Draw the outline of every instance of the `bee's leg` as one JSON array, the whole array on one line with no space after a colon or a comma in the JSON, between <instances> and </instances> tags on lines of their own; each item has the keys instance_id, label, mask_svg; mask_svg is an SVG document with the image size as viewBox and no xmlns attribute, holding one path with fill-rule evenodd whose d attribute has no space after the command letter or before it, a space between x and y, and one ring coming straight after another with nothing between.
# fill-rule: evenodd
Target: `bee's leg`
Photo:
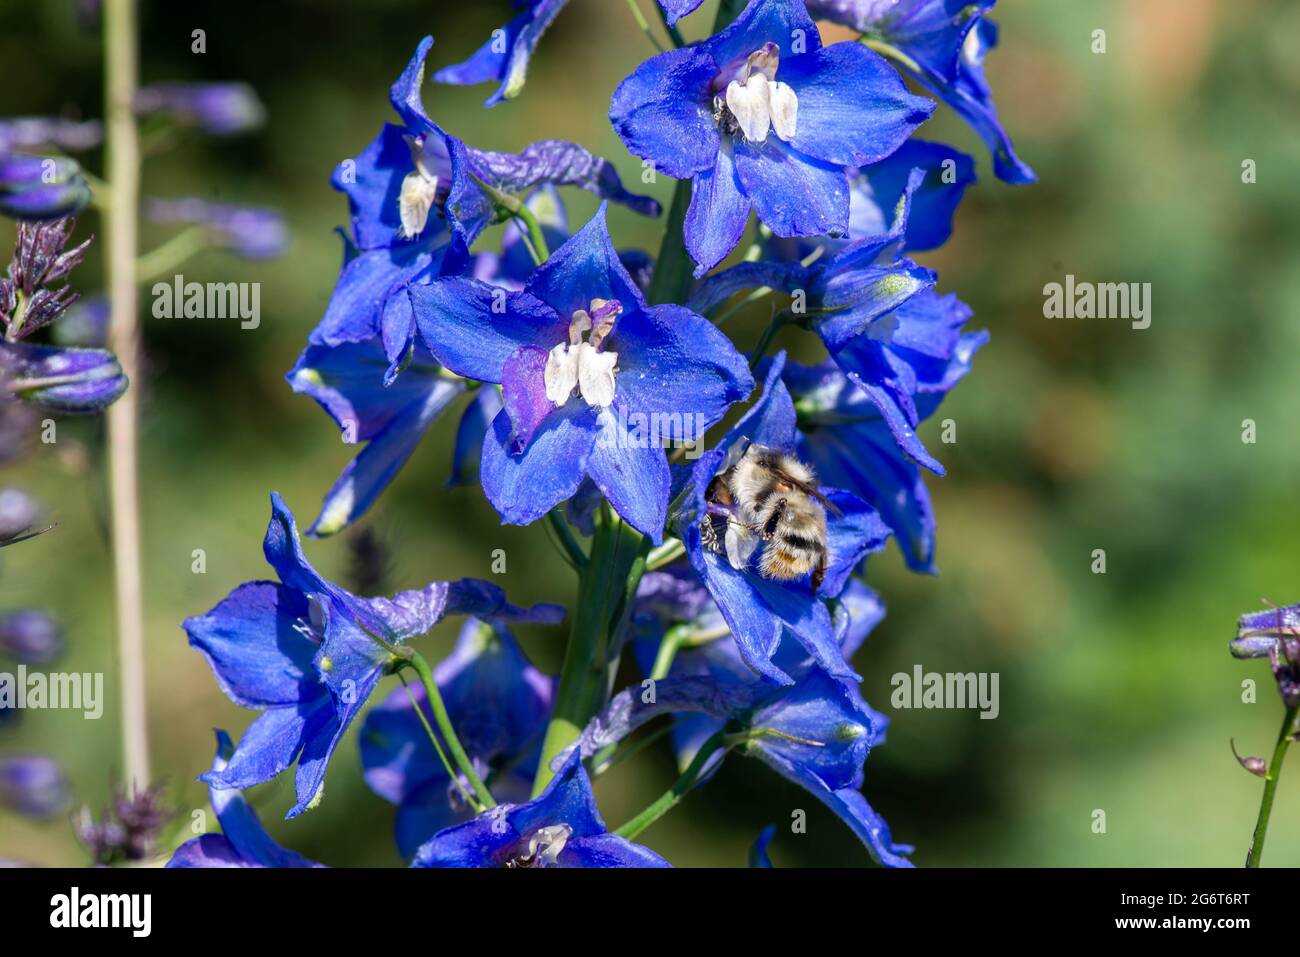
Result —
<instances>
[{"instance_id":1,"label":"bee's leg","mask_svg":"<svg viewBox=\"0 0 1300 957\"><path fill-rule=\"evenodd\" d=\"M813 569L811 580L811 585L814 593L819 590L824 580L827 567L827 557L824 549L820 554L817 565Z\"/></svg>"},{"instance_id":2,"label":"bee's leg","mask_svg":"<svg viewBox=\"0 0 1300 957\"><path fill-rule=\"evenodd\" d=\"M700 520L701 543L706 549L719 553L724 552L723 537L727 526L731 519L733 509L727 505L711 501L707 501L705 513Z\"/></svg>"},{"instance_id":3,"label":"bee's leg","mask_svg":"<svg viewBox=\"0 0 1300 957\"><path fill-rule=\"evenodd\" d=\"M772 540L783 517L787 506L787 500L783 498L778 500L772 513L764 524L760 534L763 541L767 542Z\"/></svg>"}]
</instances>

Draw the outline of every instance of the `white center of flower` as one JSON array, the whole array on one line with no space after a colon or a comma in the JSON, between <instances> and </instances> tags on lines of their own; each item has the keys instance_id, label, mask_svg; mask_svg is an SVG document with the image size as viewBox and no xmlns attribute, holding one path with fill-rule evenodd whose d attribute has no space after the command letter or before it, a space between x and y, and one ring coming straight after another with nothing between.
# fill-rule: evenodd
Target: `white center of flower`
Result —
<instances>
[{"instance_id":1,"label":"white center of flower","mask_svg":"<svg viewBox=\"0 0 1300 957\"><path fill-rule=\"evenodd\" d=\"M557 344L549 354L543 375L547 399L557 406L564 406L576 389L589 406L605 408L612 403L615 392L617 352L602 351L601 347L623 308L618 301L596 299L591 302L589 310L579 310L572 315L569 331L569 342Z\"/></svg>"},{"instance_id":2,"label":"white center of flower","mask_svg":"<svg viewBox=\"0 0 1300 957\"><path fill-rule=\"evenodd\" d=\"M790 141L797 132L798 98L791 86L775 80L779 59L779 49L774 43L768 43L718 79L725 80L725 91L714 98L715 113L720 119L724 118L751 143L764 143L771 129L781 140Z\"/></svg>"},{"instance_id":3,"label":"white center of flower","mask_svg":"<svg viewBox=\"0 0 1300 957\"><path fill-rule=\"evenodd\" d=\"M559 824L541 828L532 834L528 842L526 854L506 862L508 868L553 866L572 834L572 826L565 824Z\"/></svg>"},{"instance_id":4,"label":"white center of flower","mask_svg":"<svg viewBox=\"0 0 1300 957\"><path fill-rule=\"evenodd\" d=\"M436 171L438 158L427 146L427 139L407 136L407 140L415 167L403 180L398 199L400 225L399 234L403 239L414 239L424 231L431 211L438 199L439 177Z\"/></svg>"}]
</instances>

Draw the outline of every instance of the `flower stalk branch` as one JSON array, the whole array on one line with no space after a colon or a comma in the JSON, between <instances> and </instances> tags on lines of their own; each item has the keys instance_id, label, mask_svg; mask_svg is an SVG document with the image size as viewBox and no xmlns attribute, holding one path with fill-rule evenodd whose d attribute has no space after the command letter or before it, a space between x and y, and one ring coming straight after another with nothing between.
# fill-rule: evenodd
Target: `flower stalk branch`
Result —
<instances>
[{"instance_id":1,"label":"flower stalk branch","mask_svg":"<svg viewBox=\"0 0 1300 957\"><path fill-rule=\"evenodd\" d=\"M1246 868L1258 868L1261 861L1270 815L1283 762L1291 740L1297 715L1300 711L1300 705L1294 705L1287 708L1272 757L1269 763L1265 778L1265 784L1256 825L1246 863Z\"/></svg>"}]
</instances>

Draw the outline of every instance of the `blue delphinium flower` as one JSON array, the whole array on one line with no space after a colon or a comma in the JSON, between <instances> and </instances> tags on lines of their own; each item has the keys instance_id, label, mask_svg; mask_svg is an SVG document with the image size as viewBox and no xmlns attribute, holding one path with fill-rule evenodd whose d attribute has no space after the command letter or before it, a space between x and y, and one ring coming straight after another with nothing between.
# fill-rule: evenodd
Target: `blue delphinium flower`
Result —
<instances>
[{"instance_id":1,"label":"blue delphinium flower","mask_svg":"<svg viewBox=\"0 0 1300 957\"><path fill-rule=\"evenodd\" d=\"M846 233L849 223L849 187L845 170L882 160L900 146L931 113L934 103L909 94L897 72L882 58L861 44L845 42L825 47L801 0L753 0L724 31L697 44L660 54L644 63L615 90L610 118L628 149L674 178L693 180L692 200L685 224L685 243L701 274L720 263L742 239L751 207L776 235L786 237Z\"/></svg>"},{"instance_id":2,"label":"blue delphinium flower","mask_svg":"<svg viewBox=\"0 0 1300 957\"><path fill-rule=\"evenodd\" d=\"M451 383L416 338L414 321L404 288L446 275L459 275L468 268L491 270L491 263L470 261L468 247L498 216L479 183L513 195L555 185L576 186L621 203L648 216L660 213L656 201L626 192L613 168L578 145L557 140L533 144L518 154L475 151L437 126L423 109L420 90L431 38L425 38L391 90L391 101L403 125L388 124L360 155L339 165L331 183L349 197L352 236L346 243L344 266L323 319L310 336L308 349L288 376L295 389L317 398L338 421L346 442L370 443L333 486L310 533L331 535L359 517L395 475L433 421L464 386ZM349 404L367 409L360 424L336 411ZM514 253L508 266L521 279L525 268ZM387 364L376 370L371 360L381 349ZM400 389L388 389L400 376L412 379Z\"/></svg>"},{"instance_id":3,"label":"blue delphinium flower","mask_svg":"<svg viewBox=\"0 0 1300 957\"><path fill-rule=\"evenodd\" d=\"M509 605L499 587L476 579L432 583L422 590L401 592L390 599L357 597L321 577L309 564L301 548L293 516L278 494L272 494L272 515L264 542L264 553L280 580L244 583L205 615L187 619L183 625L193 646L203 653L226 694L239 705L263 711L247 730L226 766L201 777L212 786L241 789L265 782L296 764L296 802L287 816L296 817L320 799L327 764L342 737L394 660L373 636L394 645L423 634L447 614L473 614L492 619L558 620L563 614L561 607L540 605L526 610Z\"/></svg>"},{"instance_id":4,"label":"blue delphinium flower","mask_svg":"<svg viewBox=\"0 0 1300 957\"><path fill-rule=\"evenodd\" d=\"M1237 637L1230 642L1230 652L1237 658L1268 658L1281 695L1288 708L1300 704L1300 603L1287 606L1276 607L1245 614L1239 617Z\"/></svg>"},{"instance_id":5,"label":"blue delphinium flower","mask_svg":"<svg viewBox=\"0 0 1300 957\"><path fill-rule=\"evenodd\" d=\"M527 659L512 635L503 627L472 618L465 622L453 652L434 669L434 678L461 743L498 801L521 802L528 799L552 702L555 680L537 670ZM469 819L474 814L434 751L412 701L412 694L430 726L434 718L423 688L395 688L385 701L370 711L359 735L365 780L377 794L398 806L395 829L398 851L407 859L438 831Z\"/></svg>"},{"instance_id":6,"label":"blue delphinium flower","mask_svg":"<svg viewBox=\"0 0 1300 957\"><path fill-rule=\"evenodd\" d=\"M70 159L11 153L0 150L0 213L11 218L30 221L55 220L76 214L92 200L92 192L78 164Z\"/></svg>"},{"instance_id":7,"label":"blue delphinium flower","mask_svg":"<svg viewBox=\"0 0 1300 957\"><path fill-rule=\"evenodd\" d=\"M915 434L920 419L915 396L944 390L953 358L962 342L961 329L972 313L955 295L938 295L934 290L936 273L894 253L906 232L910 199L925 177L920 169L912 172L892 229L885 235L856 241L811 263L759 261L743 263L708 279L690 300L691 307L707 313L739 289L768 287L795 295L794 317L817 333L837 365L879 410L899 446L924 467L941 474L942 467Z\"/></svg>"},{"instance_id":8,"label":"blue delphinium flower","mask_svg":"<svg viewBox=\"0 0 1300 957\"><path fill-rule=\"evenodd\" d=\"M267 832L240 790L212 785L209 790L211 805L222 830L219 834L208 833L186 841L175 852L166 866L170 868L315 868L323 866L277 844ZM229 735L223 730L217 730L217 753L211 769L215 774L223 771L232 757L234 749Z\"/></svg>"},{"instance_id":9,"label":"blue delphinium flower","mask_svg":"<svg viewBox=\"0 0 1300 957\"><path fill-rule=\"evenodd\" d=\"M4 326L0 352L0 399L16 397L53 412L74 413L99 412L121 396L129 384L114 354L102 349L56 348L22 341L57 321L78 298L78 294L62 281L83 261L90 239L71 249L65 248L76 224L70 218L44 223L19 222L14 256L4 277L0 277L0 325Z\"/></svg>"},{"instance_id":10,"label":"blue delphinium flower","mask_svg":"<svg viewBox=\"0 0 1300 957\"><path fill-rule=\"evenodd\" d=\"M832 360L812 367L788 362L782 377L794 400L799 426L798 453L827 484L852 490L876 509L894 534L908 566L918 572L934 572L935 525L929 494L916 461L902 450L875 402L855 385ZM918 391L913 397L919 423L935 412L946 395L969 370L974 353L988 340L988 333L960 333L950 352L946 373L918 383ZM944 474L941 465L935 474Z\"/></svg>"},{"instance_id":11,"label":"blue delphinium flower","mask_svg":"<svg viewBox=\"0 0 1300 957\"><path fill-rule=\"evenodd\" d=\"M949 146L913 138L884 160L850 172L851 204L848 240L861 240L889 233L900 203L906 197L910 205L903 229L900 251L919 251L937 249L951 236L953 216L964 195L966 188L975 182L974 163L971 157ZM922 170L920 181L913 180L912 171Z\"/></svg>"},{"instance_id":12,"label":"blue delphinium flower","mask_svg":"<svg viewBox=\"0 0 1300 957\"><path fill-rule=\"evenodd\" d=\"M413 867L668 867L669 863L649 849L608 832L597 808L588 778L575 751L540 795L524 804L500 804L468 822L440 831L417 851Z\"/></svg>"},{"instance_id":13,"label":"blue delphinium flower","mask_svg":"<svg viewBox=\"0 0 1300 957\"><path fill-rule=\"evenodd\" d=\"M822 801L853 830L875 859L886 866L909 867L910 847L894 843L886 824L861 795L866 757L872 748L883 743L888 719L865 703L855 683L830 676L800 646L787 640L778 654L795 683L778 687L754 674L738 653L738 645L719 638L679 653L668 676L656 682L652 698L639 686L620 692L586 728L571 752L556 761L591 755L618 742L644 724L662 715L672 715L679 766L690 764L706 741L722 731L748 755L759 759ZM884 613L876 594L855 582L836 609L836 637L846 658L850 657ZM660 621L659 630L676 621L708 622L713 615L704 596L652 580L641 593L641 609ZM705 767L708 775L721 763L726 752L715 752ZM649 660L644 646L637 657Z\"/></svg>"},{"instance_id":14,"label":"blue delphinium flower","mask_svg":"<svg viewBox=\"0 0 1300 957\"><path fill-rule=\"evenodd\" d=\"M521 8L521 12L505 26L494 31L488 41L466 61L437 71L432 79L436 82L454 85L474 85L486 82L498 82L499 86L484 104L489 107L518 95L523 88L530 59L543 34L570 0L515 0L515 6Z\"/></svg>"},{"instance_id":15,"label":"blue delphinium flower","mask_svg":"<svg viewBox=\"0 0 1300 957\"><path fill-rule=\"evenodd\" d=\"M1017 155L1011 140L1001 125L983 70L984 55L997 45L996 25L986 18L997 0L806 0L810 14L862 31L868 38L883 41L902 54L894 58L901 69L952 107L984 140L992 152L997 176L1007 182L1021 184L1033 182L1037 177Z\"/></svg>"},{"instance_id":16,"label":"blue delphinium flower","mask_svg":"<svg viewBox=\"0 0 1300 957\"><path fill-rule=\"evenodd\" d=\"M672 523L683 542L690 565L708 589L723 615L746 666L777 684L789 684L793 679L775 659L784 636L792 636L830 675L857 678L838 645L827 601L841 595L850 574L868 555L883 548L890 532L874 509L851 492L823 486L819 491L830 504L826 517L828 559L820 583L814 586L811 575L782 582L761 575L761 549L748 556L743 567L735 567L731 556L704 545L701 525L712 514L707 492L713 478L752 444L785 453L795 453L797 438L795 408L780 378L786 356L782 352L769 364L763 395L723 438L717 446L700 457L689 473L690 490Z\"/></svg>"},{"instance_id":17,"label":"blue delphinium flower","mask_svg":"<svg viewBox=\"0 0 1300 957\"><path fill-rule=\"evenodd\" d=\"M507 523L528 525L571 497L589 475L628 524L660 542L669 499L670 473L664 449L649 440L643 419L663 417L662 435L674 441L691 441L720 419L729 405L753 389L749 370L728 339L707 321L679 305L650 306L614 251L603 206L596 216L532 275L522 291L513 293L468 278L450 278L409 288L418 327L428 348L449 370L478 381L501 384L504 405L482 447L482 481L485 494Z\"/></svg>"}]
</instances>

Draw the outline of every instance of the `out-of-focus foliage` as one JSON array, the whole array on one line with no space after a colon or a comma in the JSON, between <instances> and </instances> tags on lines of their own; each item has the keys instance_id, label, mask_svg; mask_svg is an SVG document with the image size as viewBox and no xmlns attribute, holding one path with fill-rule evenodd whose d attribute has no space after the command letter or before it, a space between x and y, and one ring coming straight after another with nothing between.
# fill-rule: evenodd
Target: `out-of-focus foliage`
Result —
<instances>
[{"instance_id":1,"label":"out-of-focus foliage","mask_svg":"<svg viewBox=\"0 0 1300 957\"><path fill-rule=\"evenodd\" d=\"M922 431L950 471L932 484L939 523L938 579L909 574L894 549L872 563L871 580L890 599L889 613L856 659L868 700L894 718L886 745L867 764L873 803L921 864L1239 865L1244 859L1261 783L1238 768L1227 745L1263 753L1281 714L1265 663L1232 661L1226 650L1238 614L1265 597L1281 603L1300 599L1300 515L1295 508L1300 340L1300 194L1292 175L1300 163L1300 70L1291 48L1300 9L1286 0L1006 0L997 11L1005 42L986 64L1004 119L1040 183L1017 190L997 183L973 134L943 110L923 133L971 151L981 182L967 193L951 243L926 261L993 334L970 378ZM146 4L142 79L243 80L255 85L269 113L265 131L247 139L183 143L147 166L150 193L274 206L286 212L293 240L286 260L256 264L213 253L185 264L186 280L262 282L262 325L145 318L149 377L142 383L144 519L154 761L183 810L204 808L212 726L241 730L248 716L223 698L177 624L264 570L259 548L269 488L309 514L351 454L326 416L282 381L334 285L345 206L327 178L387 117L385 90L420 35L434 33L433 66L461 61L508 16L507 0L455 5L438 0L290 1L272 4ZM3 740L58 756L82 802L104 805L117 764L110 558L103 537L102 423L61 420L57 442L3 478L39 491L59 529L1 555L0 608L41 602L58 610L67 632L66 668L109 672L106 716L88 723L76 712L31 712ZM425 102L440 124L485 148L516 149L539 137L569 138L615 160L631 185L641 174L604 119L610 90L651 48L622 3L581 0L551 28L520 99L484 111L481 88L426 87ZM366 523L390 544L389 590L465 575L492 578L492 549L505 548L514 601L571 601L572 577L539 535L501 526L476 487L444 491L452 429L435 430ZM736 762L642 839L677 865L744 861L756 833L774 821L773 862L859 864L864 856L831 815L753 762ZM0 1L0 114L99 114L98 38L77 32L71 3ZM327 781L332 799L294 823L278 821L293 799L279 783L252 794L274 834L307 857L333 864L396 864L389 806L364 788L354 743L341 748ZM984 722L972 711L893 711L889 677L921 663L926 670L999 672L1001 716ZM1043 319L1043 286L1071 273L1081 280L1152 283L1153 322L1142 332L1121 321ZM605 818L624 820L675 777L666 749L597 781ZM0 815L0 856L51 863L83 863L70 827ZM1269 837L1270 864L1300 864L1300 775L1283 776ZM610 224L621 245L655 249L661 224L612 208ZM520 640L539 666L558 668L562 629L520 628ZM347 582L347 536L307 547L323 573ZM817 350L791 333L780 343L808 362ZM102 260L94 254L78 276L88 295ZM683 24L693 38L712 21L709 8ZM194 25L207 29L207 54L189 52ZM595 201L574 198L571 220L585 223ZM790 834L791 812L807 810L808 834ZM1242 703L1244 678L1259 682L1258 704ZM940 442L943 419L956 423L956 445ZM1245 159L1256 161L1259 182L1242 184ZM648 189L667 204L673 184L664 179ZM1106 550L1106 574L1092 574L1094 549ZM1255 421L1257 442L1242 443L1243 419ZM1105 30L1106 54L1093 53L1093 30ZM205 551L206 574L193 574L194 549ZM1106 834L1093 833L1094 810L1106 812ZM166 234L146 225L145 249Z\"/></svg>"}]
</instances>

